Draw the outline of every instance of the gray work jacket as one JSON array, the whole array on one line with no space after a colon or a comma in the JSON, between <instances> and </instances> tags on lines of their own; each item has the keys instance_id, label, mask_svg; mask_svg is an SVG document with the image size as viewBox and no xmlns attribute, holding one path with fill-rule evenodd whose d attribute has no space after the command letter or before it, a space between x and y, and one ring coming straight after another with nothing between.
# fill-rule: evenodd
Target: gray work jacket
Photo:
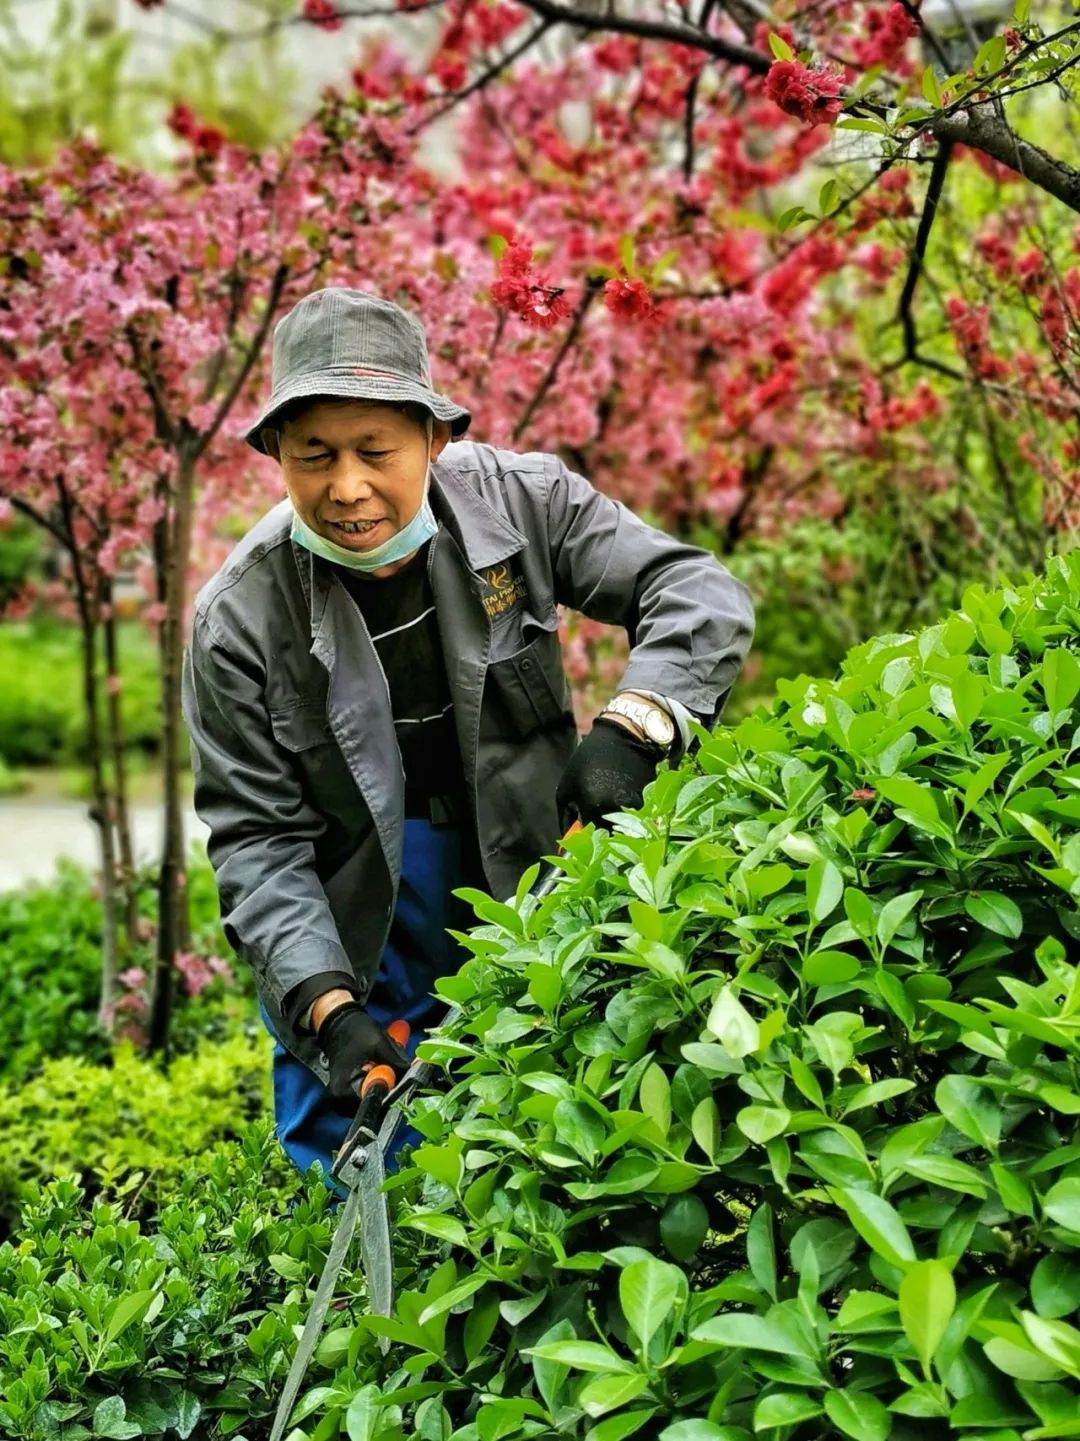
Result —
<instances>
[{"instance_id":1,"label":"gray work jacket","mask_svg":"<svg viewBox=\"0 0 1080 1441\"><path fill-rule=\"evenodd\" d=\"M308 978L327 972L349 973L361 999L369 989L389 931L401 871L404 781L386 682L359 609L330 564L290 541L292 509L286 500L259 521L197 597L184 671L183 706L192 739L196 810L206 824L228 941L252 967L259 993L282 1042L325 1081L326 1066L315 1038L290 1026L282 1009L285 997ZM518 454L465 442L448 445L432 468L431 502L440 527L429 548L428 562L468 795L472 801L482 864L493 895L511 894L522 871L554 848L558 835L555 788L578 740L556 631L560 604L627 629L632 651L620 686L668 695L708 721L714 718L749 648L753 622L748 592L708 553L671 539L600 493L550 454Z\"/></svg>"}]
</instances>

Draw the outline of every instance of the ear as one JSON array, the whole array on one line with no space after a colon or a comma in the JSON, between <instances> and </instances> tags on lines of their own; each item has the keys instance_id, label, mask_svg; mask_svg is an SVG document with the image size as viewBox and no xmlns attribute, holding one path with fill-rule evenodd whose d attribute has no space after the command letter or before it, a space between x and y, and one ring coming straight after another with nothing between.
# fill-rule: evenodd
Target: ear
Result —
<instances>
[{"instance_id":1,"label":"ear","mask_svg":"<svg viewBox=\"0 0 1080 1441\"><path fill-rule=\"evenodd\" d=\"M439 456L451 438L451 429L449 423L435 419L431 449L431 456L433 460Z\"/></svg>"}]
</instances>

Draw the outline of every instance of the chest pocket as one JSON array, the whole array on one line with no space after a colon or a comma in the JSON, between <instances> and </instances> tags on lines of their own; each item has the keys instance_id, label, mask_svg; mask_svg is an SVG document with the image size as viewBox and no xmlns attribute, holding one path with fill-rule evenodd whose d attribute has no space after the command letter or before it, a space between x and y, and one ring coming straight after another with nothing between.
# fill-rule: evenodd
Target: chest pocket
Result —
<instances>
[{"instance_id":1,"label":"chest pocket","mask_svg":"<svg viewBox=\"0 0 1080 1441\"><path fill-rule=\"evenodd\" d=\"M302 700L285 708L271 710L270 717L272 732L277 743L290 752L299 753L310 751L320 745L337 745L325 713L325 703L320 699Z\"/></svg>"},{"instance_id":2,"label":"chest pocket","mask_svg":"<svg viewBox=\"0 0 1080 1441\"><path fill-rule=\"evenodd\" d=\"M557 614L553 611L550 618L542 622L526 618L521 629L521 645L517 650L489 664L485 682L485 708L496 731L524 737L540 729L560 728L573 722L557 629Z\"/></svg>"}]
</instances>

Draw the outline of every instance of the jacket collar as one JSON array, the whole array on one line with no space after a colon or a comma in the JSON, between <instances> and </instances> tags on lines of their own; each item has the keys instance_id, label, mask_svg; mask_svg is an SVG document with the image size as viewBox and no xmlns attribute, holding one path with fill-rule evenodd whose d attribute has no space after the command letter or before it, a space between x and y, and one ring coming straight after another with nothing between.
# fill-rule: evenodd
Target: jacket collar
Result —
<instances>
[{"instance_id":1,"label":"jacket collar","mask_svg":"<svg viewBox=\"0 0 1080 1441\"><path fill-rule=\"evenodd\" d=\"M463 472L449 460L441 458L432 464L431 504L435 515L453 535L464 555L470 569L475 573L498 564L518 553L528 545L528 539L485 500Z\"/></svg>"},{"instance_id":2,"label":"jacket collar","mask_svg":"<svg viewBox=\"0 0 1080 1441\"><path fill-rule=\"evenodd\" d=\"M432 463L430 500L434 514L452 535L463 553L469 568L474 574L503 562L526 547L529 540L486 501L461 470L449 461L441 459ZM320 629L333 582L333 565L291 541L303 589L311 609L311 633L313 638Z\"/></svg>"}]
</instances>

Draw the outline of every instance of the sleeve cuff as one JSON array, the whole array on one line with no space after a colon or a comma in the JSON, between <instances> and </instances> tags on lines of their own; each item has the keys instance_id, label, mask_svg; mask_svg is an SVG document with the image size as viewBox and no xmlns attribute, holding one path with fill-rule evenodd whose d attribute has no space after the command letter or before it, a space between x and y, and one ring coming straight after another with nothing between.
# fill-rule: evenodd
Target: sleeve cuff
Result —
<instances>
[{"instance_id":1,"label":"sleeve cuff","mask_svg":"<svg viewBox=\"0 0 1080 1441\"><path fill-rule=\"evenodd\" d=\"M325 972L307 978L289 992L282 1002L282 1012L289 1025L299 1034L311 1034L310 1012L318 997L333 989L345 989L356 995L354 977L349 972Z\"/></svg>"}]
</instances>

